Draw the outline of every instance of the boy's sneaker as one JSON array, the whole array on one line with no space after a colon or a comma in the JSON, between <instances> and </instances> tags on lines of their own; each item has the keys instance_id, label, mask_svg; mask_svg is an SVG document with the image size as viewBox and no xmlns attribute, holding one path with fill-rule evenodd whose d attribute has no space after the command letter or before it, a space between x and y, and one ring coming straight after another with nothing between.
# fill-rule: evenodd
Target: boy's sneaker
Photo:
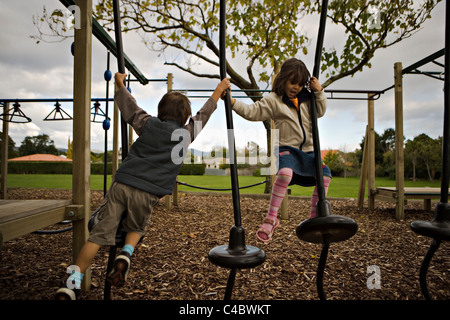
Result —
<instances>
[{"instance_id":1,"label":"boy's sneaker","mask_svg":"<svg viewBox=\"0 0 450 320\"><path fill-rule=\"evenodd\" d=\"M112 271L109 274L107 280L112 286L120 287L124 285L126 281L130 267L131 261L131 256L126 252L122 251L115 259Z\"/></svg>"},{"instance_id":2,"label":"boy's sneaker","mask_svg":"<svg viewBox=\"0 0 450 320\"><path fill-rule=\"evenodd\" d=\"M54 297L55 300L76 300L79 298L81 291L81 289L70 289L66 287L61 287L63 288L58 289Z\"/></svg>"}]
</instances>

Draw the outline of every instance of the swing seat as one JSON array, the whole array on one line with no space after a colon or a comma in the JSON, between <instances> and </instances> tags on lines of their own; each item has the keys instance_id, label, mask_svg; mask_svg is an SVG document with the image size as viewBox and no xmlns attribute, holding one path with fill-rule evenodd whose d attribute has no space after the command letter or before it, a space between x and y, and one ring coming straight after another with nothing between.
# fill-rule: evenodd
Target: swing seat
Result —
<instances>
[{"instance_id":1,"label":"swing seat","mask_svg":"<svg viewBox=\"0 0 450 320\"><path fill-rule=\"evenodd\" d=\"M233 226L230 231L230 237L229 244L216 247L210 250L208 257L213 264L223 267L233 269L243 269L256 267L266 260L266 255L264 251L254 246L245 246L245 232L242 226L239 227Z\"/></svg>"},{"instance_id":2,"label":"swing seat","mask_svg":"<svg viewBox=\"0 0 450 320\"><path fill-rule=\"evenodd\" d=\"M441 240L450 241L450 204L441 202L439 202L436 206L434 217L432 221L415 221L411 222L410 226L413 231L421 235L432 238L437 240Z\"/></svg>"},{"instance_id":3,"label":"swing seat","mask_svg":"<svg viewBox=\"0 0 450 320\"><path fill-rule=\"evenodd\" d=\"M344 241L352 237L358 231L358 224L352 219L344 216L336 215L329 215L324 217L318 216L304 221L299 224L296 229L296 233L299 239L311 243L328 243Z\"/></svg>"},{"instance_id":4,"label":"swing seat","mask_svg":"<svg viewBox=\"0 0 450 320\"><path fill-rule=\"evenodd\" d=\"M450 222L426 221L413 221L410 226L413 231L421 235L431 238L435 239L440 240L450 241Z\"/></svg>"}]
</instances>

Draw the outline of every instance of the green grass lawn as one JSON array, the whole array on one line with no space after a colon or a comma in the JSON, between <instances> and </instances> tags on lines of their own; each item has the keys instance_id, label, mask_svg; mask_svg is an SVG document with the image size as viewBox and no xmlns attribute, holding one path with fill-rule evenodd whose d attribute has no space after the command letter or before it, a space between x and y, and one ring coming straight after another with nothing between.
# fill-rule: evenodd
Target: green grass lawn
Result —
<instances>
[{"instance_id":1,"label":"green grass lawn","mask_svg":"<svg viewBox=\"0 0 450 320\"><path fill-rule=\"evenodd\" d=\"M8 174L7 186L11 188L17 187L26 188L45 188L68 189L72 188L72 175L56 175L34 174L25 175L19 174ZM331 182L328 197L358 198L359 177L350 177L346 178L336 177ZM210 188L231 188L230 180L230 176L202 176L180 175L178 181L192 185ZM405 187L440 187L440 180L432 182L428 181L409 181L405 180ZM290 186L291 190L291 195L298 196L311 196L314 187L303 187L294 185ZM239 176L239 184L241 187L265 181L265 177ZM91 190L103 190L103 175L91 175ZM395 180L391 180L386 178L376 178L376 187L395 187ZM253 187L241 189L239 193L263 193L264 189L264 184ZM183 185L179 185L179 191L209 191L189 187ZM111 182L111 178L109 175L107 185L109 186ZM227 193L232 191L223 191Z\"/></svg>"}]
</instances>

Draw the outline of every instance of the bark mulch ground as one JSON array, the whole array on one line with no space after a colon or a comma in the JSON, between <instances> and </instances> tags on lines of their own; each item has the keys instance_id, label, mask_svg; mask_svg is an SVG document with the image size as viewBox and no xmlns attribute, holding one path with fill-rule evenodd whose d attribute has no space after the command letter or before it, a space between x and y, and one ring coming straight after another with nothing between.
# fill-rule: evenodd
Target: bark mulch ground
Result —
<instances>
[{"instance_id":1,"label":"bark mulch ground","mask_svg":"<svg viewBox=\"0 0 450 320\"><path fill-rule=\"evenodd\" d=\"M229 270L216 266L209 262L207 255L212 248L228 243L229 231L234 222L233 217L232 198L228 195L197 195L190 193L180 195L178 206L167 211L163 199L155 209L147 235L135 251L127 284L122 288L112 288L112 300L223 300ZM345 200L330 200L334 214L347 216L357 221L359 229L355 236L345 242L331 243L324 278L324 290L329 300L423 300L419 282L419 271L423 258L432 240L418 235L410 229L410 223L415 220L431 220L434 213L423 211L421 202L410 202L406 207L404 221L396 221L394 204L376 202L376 210L358 209L355 200ZM246 244L256 246L264 250L267 256L266 261L257 268L238 270L232 299L243 300L317 300L316 275L321 245L302 242L297 237L295 231L298 224L309 216L309 199L289 199L289 220L283 220L269 245L256 241L255 233L268 206L268 200L241 195L241 207L242 223L246 231ZM59 234L45 235L31 234L5 243L0 253L0 300L49 300L67 277L66 269L71 263L71 231ZM439 300L450 300L450 243L443 242L431 262L428 273L428 285L432 298ZM102 248L92 264L92 286L90 291L81 295L82 300L103 300L104 280L109 248ZM27 189L11 189L8 194L9 199L71 199L71 190ZM378 266L380 288L368 289L368 281L375 278L374 272L367 269L371 266ZM98 206L103 197L103 192L92 191L92 210ZM58 229L66 226L56 225L47 229Z\"/></svg>"}]
</instances>

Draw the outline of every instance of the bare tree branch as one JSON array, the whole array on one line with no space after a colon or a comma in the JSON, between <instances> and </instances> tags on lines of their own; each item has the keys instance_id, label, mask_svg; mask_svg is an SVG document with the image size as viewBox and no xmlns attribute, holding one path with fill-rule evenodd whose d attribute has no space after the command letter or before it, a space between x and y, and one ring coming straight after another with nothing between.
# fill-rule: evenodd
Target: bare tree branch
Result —
<instances>
[{"instance_id":1,"label":"bare tree branch","mask_svg":"<svg viewBox=\"0 0 450 320\"><path fill-rule=\"evenodd\" d=\"M163 64L167 65L174 66L183 71L195 76L195 77L204 78L216 79L220 79L220 75L218 74L203 74L195 72L192 69L183 67L180 65L174 62L166 62Z\"/></svg>"}]
</instances>

